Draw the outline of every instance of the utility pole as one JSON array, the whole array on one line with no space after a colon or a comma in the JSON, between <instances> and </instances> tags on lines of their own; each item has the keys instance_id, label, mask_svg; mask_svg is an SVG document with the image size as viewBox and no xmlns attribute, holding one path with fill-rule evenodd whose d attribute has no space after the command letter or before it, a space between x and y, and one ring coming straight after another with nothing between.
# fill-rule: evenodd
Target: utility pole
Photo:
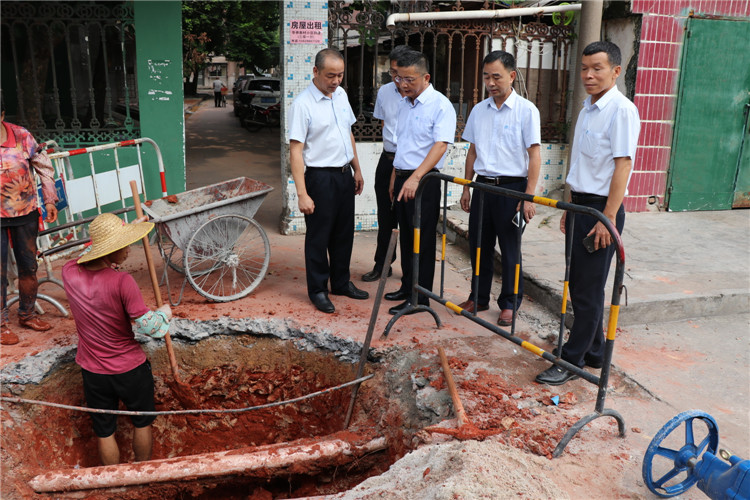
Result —
<instances>
[{"instance_id":1,"label":"utility pole","mask_svg":"<svg viewBox=\"0 0 750 500\"><path fill-rule=\"evenodd\" d=\"M603 9L603 0L586 0L581 2L580 19L578 33L578 41L576 57L574 69L574 86L571 104L572 104L571 126L569 130L568 138L571 146L578 116L582 108L582 103L586 96L582 81L581 80L579 74L582 62L582 54L583 50L588 44L601 39L601 24ZM572 146L568 149L568 159L566 167L565 179L570 169ZM569 198L570 187L565 183L563 201L567 201Z\"/></svg>"}]
</instances>

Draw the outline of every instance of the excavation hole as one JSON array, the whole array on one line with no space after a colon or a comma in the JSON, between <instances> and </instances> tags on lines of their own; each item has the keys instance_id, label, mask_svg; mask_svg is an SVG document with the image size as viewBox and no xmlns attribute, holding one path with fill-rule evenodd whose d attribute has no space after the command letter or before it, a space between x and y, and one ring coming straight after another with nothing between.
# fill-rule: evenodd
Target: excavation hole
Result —
<instances>
[{"instance_id":1,"label":"excavation hole","mask_svg":"<svg viewBox=\"0 0 750 500\"><path fill-rule=\"evenodd\" d=\"M387 387L395 384L380 384L377 376L361 386L351 424L347 432L342 432L352 388L346 388L298 403L244 413L158 416L153 426L153 459L190 456L232 450L245 450L275 444L292 442L314 447L316 440L335 438L354 443L368 442L380 437L386 437L387 448L357 456L345 456L312 465L264 473L244 474L88 491L86 498L280 498L328 494L347 490L370 476L382 473L407 449L404 445L420 424L405 422L402 402L415 399L399 389L398 401L390 401ZM356 364L339 361L332 352L321 350L301 350L292 342L269 337L245 334L228 336L214 336L195 344L174 343L183 379L190 388L200 408L243 408L292 399L356 379ZM32 493L27 481L40 474L52 470L99 466L96 442L87 413L33 405L4 404L2 443L4 470L15 479L15 492L3 487L3 498L21 498ZM85 407L79 366L67 362L37 385L13 386L14 396ZM171 376L163 346L156 346L148 354L155 378L157 411L185 409L170 388ZM121 454L121 462L132 462L132 426L128 416L119 416L116 436ZM80 498L82 493L54 493L55 498ZM368 363L366 374L379 371L379 363ZM400 381L398 387L410 386Z\"/></svg>"}]
</instances>

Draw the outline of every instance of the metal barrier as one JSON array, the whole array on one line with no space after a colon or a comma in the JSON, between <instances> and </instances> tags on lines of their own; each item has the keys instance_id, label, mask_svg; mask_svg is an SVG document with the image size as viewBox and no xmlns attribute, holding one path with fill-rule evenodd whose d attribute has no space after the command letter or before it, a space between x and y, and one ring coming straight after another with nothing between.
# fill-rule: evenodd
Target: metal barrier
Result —
<instances>
[{"instance_id":1,"label":"metal barrier","mask_svg":"<svg viewBox=\"0 0 750 500\"><path fill-rule=\"evenodd\" d=\"M621 415L615 410L604 408L618 319L621 292L623 285L625 257L624 248L619 234L612 222L599 211L591 208L519 192L496 186L478 183L457 177L453 177L433 171L423 177L416 192L415 203L412 293L410 305L397 313L388 323L382 335L386 337L395 323L405 315L428 311L436 321L437 327L441 326L440 318L430 306L417 304L419 294L436 301L485 328L546 360L575 374L599 388L594 412L580 419L567 431L553 452L553 457L559 457L569 442L579 430L598 417L611 416L617 421L620 438L625 436L625 423ZM523 202L531 202L567 211L569 217L582 214L594 217L606 227L612 237L617 259L605 344L603 363L599 377L560 358L568 294L570 253L572 249L571 238L566 238L566 266L557 356L514 335L443 298L445 258L447 204L443 202L443 231L441 251L441 277L440 296L418 285L419 255L419 237L421 230L421 199L426 181L436 178L444 180L443 193L447 192L447 183L452 182L473 188L481 194L487 192L517 199ZM515 280L515 290L517 294L519 275L517 266ZM512 326L515 326L515 311Z\"/></svg>"},{"instance_id":2,"label":"metal barrier","mask_svg":"<svg viewBox=\"0 0 750 500\"><path fill-rule=\"evenodd\" d=\"M151 138L139 138L67 151L60 151L56 141L48 141L42 144L54 166L60 182L57 186L59 201L57 205L58 211L64 213L66 222L51 226L43 222L43 227L38 234L39 254L43 261L47 276L38 280L40 285L47 282L63 288L62 282L53 275L51 261L68 255L77 247L86 244L91 240L79 229L93 220L97 216L82 217L84 211L96 209L97 215L103 212L102 207L107 204L120 202L121 207L108 213L125 214L125 220L134 207L125 203L126 198L133 196L129 186L129 180L136 180L142 193L145 193L141 144L151 144L155 150L161 182L162 196L167 196L164 165L160 149ZM115 171L97 172L94 161L93 152L113 150ZM89 155L90 176L75 178L69 158L85 154ZM138 164L121 168L118 148L136 146ZM37 297L50 303L67 317L69 313L59 302L47 295L38 293ZM18 301L18 295L8 299L8 307ZM42 221L46 214L46 209L42 208ZM41 309L37 303L37 312Z\"/></svg>"},{"instance_id":3,"label":"metal barrier","mask_svg":"<svg viewBox=\"0 0 750 500\"><path fill-rule=\"evenodd\" d=\"M87 238L79 236L79 227L91 221L96 216L84 218L81 213L96 209L97 216L103 212L102 207L107 204L120 202L121 208L109 212L119 214L131 212L134 207L126 205L125 200L132 196L129 185L129 180L136 180L141 192L145 192L144 187L143 163L141 144L147 143L154 147L159 171L162 192L162 196L166 196L167 192L164 165L160 149L151 138L140 138L66 151L57 151L54 147L47 150L63 186L63 196L67 196L67 202L64 210L66 222L40 231L40 237L45 237L50 234L70 230L69 234L57 241L48 241L40 247L44 256L55 254L65 249L88 243ZM115 170L97 173L93 153L109 150L113 151ZM82 177L75 178L69 158L85 154L89 155L90 175ZM135 146L137 154L137 165L121 167L118 148ZM47 142L47 146L55 143Z\"/></svg>"}]
</instances>

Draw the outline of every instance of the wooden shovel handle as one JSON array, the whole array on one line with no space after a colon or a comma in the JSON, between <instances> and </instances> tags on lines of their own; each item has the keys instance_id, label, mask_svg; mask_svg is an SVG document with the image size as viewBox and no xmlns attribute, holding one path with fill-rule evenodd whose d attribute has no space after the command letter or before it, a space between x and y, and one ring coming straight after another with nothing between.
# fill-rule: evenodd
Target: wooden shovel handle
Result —
<instances>
[{"instance_id":1,"label":"wooden shovel handle","mask_svg":"<svg viewBox=\"0 0 750 500\"><path fill-rule=\"evenodd\" d=\"M157 305L157 307L161 307L163 302L154 265L151 254L148 239L148 234L142 238L146 260L153 289ZM164 337L166 345L169 361L172 373L175 380L179 383L180 381L177 363L173 349L170 335L168 331ZM138 192L136 181L131 180L130 183L136 214L138 218L143 217L143 213Z\"/></svg>"},{"instance_id":2,"label":"wooden shovel handle","mask_svg":"<svg viewBox=\"0 0 750 500\"><path fill-rule=\"evenodd\" d=\"M461 401L458 395L454 380L451 372L445 352L442 347L438 347L438 351L444 373L445 378L453 404L457 418L459 427L470 423L464 409Z\"/></svg>"}]
</instances>

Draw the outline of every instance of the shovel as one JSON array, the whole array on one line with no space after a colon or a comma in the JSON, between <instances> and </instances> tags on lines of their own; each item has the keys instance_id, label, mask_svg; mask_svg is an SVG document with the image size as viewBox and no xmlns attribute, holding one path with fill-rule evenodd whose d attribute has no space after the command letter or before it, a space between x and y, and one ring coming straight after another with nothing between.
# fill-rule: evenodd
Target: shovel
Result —
<instances>
[{"instance_id":1,"label":"shovel","mask_svg":"<svg viewBox=\"0 0 750 500\"><path fill-rule=\"evenodd\" d=\"M459 440L482 440L487 437L501 433L505 429L480 429L470 421L465 411L462 403L459 397L446 354L442 347L438 347L438 352L443 370L445 381L449 391L453 404L457 420L457 429L441 427L435 425L426 427L425 431L450 435Z\"/></svg>"},{"instance_id":2,"label":"shovel","mask_svg":"<svg viewBox=\"0 0 750 500\"><path fill-rule=\"evenodd\" d=\"M175 384L169 384L175 395L182 405L188 408L196 408L198 405L195 397L192 392L191 388L180 379L178 367L171 340L170 334L168 331L164 338L166 345L169 362ZM150 249L147 234L142 240L149 273L155 296L157 307L161 307L163 304L161 293ZM144 217L137 188L136 181L132 180L130 183L135 211L138 218Z\"/></svg>"}]
</instances>

